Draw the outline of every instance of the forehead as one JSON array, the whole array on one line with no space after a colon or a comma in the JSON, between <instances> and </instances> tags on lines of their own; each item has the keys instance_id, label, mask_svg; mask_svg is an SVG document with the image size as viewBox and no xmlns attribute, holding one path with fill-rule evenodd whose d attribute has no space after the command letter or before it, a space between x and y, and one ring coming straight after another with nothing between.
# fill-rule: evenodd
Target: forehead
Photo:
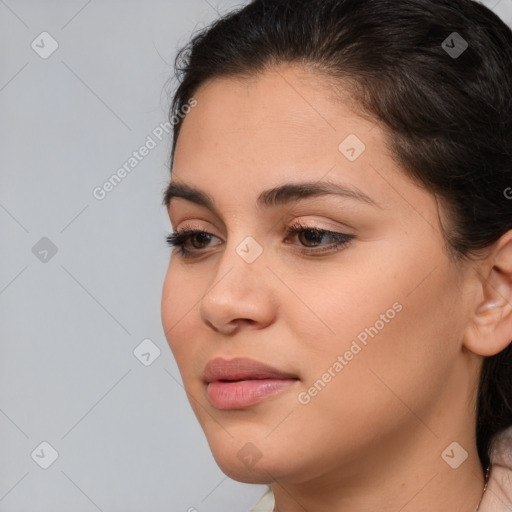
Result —
<instances>
[{"instance_id":1,"label":"forehead","mask_svg":"<svg viewBox=\"0 0 512 512\"><path fill-rule=\"evenodd\" d=\"M245 136L257 142L274 142L276 135L287 141L292 142L298 139L309 139L316 133L317 137L334 136L334 141L348 128L362 133L374 126L373 122L365 120L356 114L352 109L355 105L350 96L338 87L336 93L322 78L315 76L296 66L285 66L251 77L222 77L211 80L202 85L194 96L198 104L186 117L182 126L182 134L192 131L195 138L202 141L214 141L218 138Z\"/></svg>"},{"instance_id":2,"label":"forehead","mask_svg":"<svg viewBox=\"0 0 512 512\"><path fill-rule=\"evenodd\" d=\"M366 117L361 117L349 95L336 90L336 96L325 80L307 73L300 68L290 66L269 71L254 77L232 78L216 78L202 85L194 96L198 104L185 117L177 143L173 167L173 180L187 183L203 190L234 208L254 203L260 191L295 181L337 181L360 188L385 208L403 200L396 191L401 189L404 181L410 181L391 156L384 131L379 125ZM347 144L355 148L357 158L347 158ZM408 183L409 190L401 193L417 192Z\"/></svg>"},{"instance_id":3,"label":"forehead","mask_svg":"<svg viewBox=\"0 0 512 512\"><path fill-rule=\"evenodd\" d=\"M216 78L201 86L194 96L198 104L185 117L177 143L173 169L182 172L193 163L195 168L205 165L248 167L254 166L263 172L278 171L286 161L295 170L303 164L317 162L320 155L324 161L329 161L326 171L340 158L339 145L349 134L356 134L358 138L375 146L377 142L383 151L385 150L374 123L359 116L352 109L353 104L348 96L334 101L334 95L320 78L310 75L300 68L289 66L264 73L254 77Z\"/></svg>"}]
</instances>

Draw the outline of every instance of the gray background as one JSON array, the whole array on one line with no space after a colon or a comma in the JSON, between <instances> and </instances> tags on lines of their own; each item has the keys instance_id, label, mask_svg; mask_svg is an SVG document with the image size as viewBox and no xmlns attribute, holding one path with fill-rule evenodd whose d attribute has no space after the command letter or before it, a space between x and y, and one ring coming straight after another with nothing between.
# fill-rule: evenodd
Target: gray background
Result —
<instances>
[{"instance_id":1,"label":"gray background","mask_svg":"<svg viewBox=\"0 0 512 512\"><path fill-rule=\"evenodd\" d=\"M249 511L266 487L238 483L226 477L216 465L183 390L179 373L162 331L160 316L160 295L170 252L164 241L171 227L160 199L170 176L166 168L171 136L155 139L154 130L167 119L172 63L177 49L198 29L242 2L211 0L122 1L0 0L0 252L1 371L0 375L0 512L177 511L190 512ZM103 185L150 137L158 143L102 201L94 197L93 190ZM484 1L512 25L512 0ZM48 442L59 455L47 469L40 467L52 461L52 450L41 442ZM52 41L40 33L47 31L59 46L49 57ZM133 350L147 338L140 352L146 354L138 359Z\"/></svg>"}]
</instances>

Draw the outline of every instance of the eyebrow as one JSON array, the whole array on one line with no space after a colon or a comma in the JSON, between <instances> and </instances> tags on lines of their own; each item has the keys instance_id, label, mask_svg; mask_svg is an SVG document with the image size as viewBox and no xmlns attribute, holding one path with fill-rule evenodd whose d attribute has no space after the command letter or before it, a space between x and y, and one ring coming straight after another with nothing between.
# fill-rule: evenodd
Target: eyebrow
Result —
<instances>
[{"instance_id":1,"label":"eyebrow","mask_svg":"<svg viewBox=\"0 0 512 512\"><path fill-rule=\"evenodd\" d=\"M299 182L297 183L287 183L262 192L258 196L256 203L259 208L269 208L287 204L291 202L313 197L332 195L340 196L361 202L380 208L383 208L360 189L330 182ZM168 187L164 195L163 204L168 208L174 198L181 198L207 208L217 214L214 199L204 191L184 183L171 182Z\"/></svg>"}]
</instances>

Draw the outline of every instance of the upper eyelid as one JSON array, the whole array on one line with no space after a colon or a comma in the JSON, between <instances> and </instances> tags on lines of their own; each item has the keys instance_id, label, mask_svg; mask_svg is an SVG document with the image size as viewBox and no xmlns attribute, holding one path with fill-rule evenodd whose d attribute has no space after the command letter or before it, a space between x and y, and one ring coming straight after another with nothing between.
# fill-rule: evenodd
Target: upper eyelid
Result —
<instances>
[{"instance_id":1,"label":"upper eyelid","mask_svg":"<svg viewBox=\"0 0 512 512\"><path fill-rule=\"evenodd\" d=\"M285 230L288 231L294 228L296 231L305 230L316 230L322 232L331 233L350 234L352 233L346 233L347 229L341 227L339 228L331 227L331 228L311 223L311 221L295 221L286 226ZM173 230L174 233L206 233L218 238L220 238L211 231L214 231L206 227L199 227L192 225L186 224L187 221L184 221L185 225L181 227L177 230Z\"/></svg>"},{"instance_id":2,"label":"upper eyelid","mask_svg":"<svg viewBox=\"0 0 512 512\"><path fill-rule=\"evenodd\" d=\"M326 230L349 230L354 231L356 228L355 221L347 223L341 220L335 220L328 217L336 212L334 211L318 211L314 213L311 211L311 207L300 208L300 204L298 209L289 209L283 214L279 216L279 220L275 221L277 216L273 216L269 221L272 229L281 222L285 225L293 224L299 222L303 224L313 224L315 228ZM223 219L214 215L213 220L209 214L202 216L196 212L192 213L189 211L182 215L183 217L190 216L180 221L178 216L177 222L173 222L171 212L169 212L169 217L173 230L175 225L189 225L197 222L206 223L210 225L219 222L223 230L227 226ZM316 226L317 223L330 225L331 227ZM350 215L354 214L350 211L344 211ZM342 216L344 212L339 212ZM204 229L202 227L197 229Z\"/></svg>"},{"instance_id":3,"label":"upper eyelid","mask_svg":"<svg viewBox=\"0 0 512 512\"><path fill-rule=\"evenodd\" d=\"M198 220L210 223L207 217L213 218L224 226L226 223L224 217L219 214L216 210L212 210L208 207L185 199L184 203L188 206L183 213L182 207L178 206L176 201L171 203L173 204L168 206L167 210L170 221L173 226L178 223L187 222L187 220L181 221L177 223L173 222L172 218L188 215L199 215ZM281 214L283 218L287 218L290 211L296 211L289 218L291 219L300 216L307 216L306 210L318 208L318 204L311 205L311 201L319 200L319 195L314 197L307 197L297 200L290 201L291 204L285 210L284 214ZM347 210L347 205L344 210L340 210L340 213L348 213L353 214L354 210L352 208L358 205L350 205ZM263 212L258 215L266 215L266 213L273 216L276 215L277 207L269 209L269 212ZM197 209L206 211L203 219L199 218L202 214L196 211ZM331 208L331 213L339 211ZM332 197L336 197L331 194L324 197ZM318 212L319 217L324 214ZM181 210L181 214L177 213Z\"/></svg>"}]
</instances>

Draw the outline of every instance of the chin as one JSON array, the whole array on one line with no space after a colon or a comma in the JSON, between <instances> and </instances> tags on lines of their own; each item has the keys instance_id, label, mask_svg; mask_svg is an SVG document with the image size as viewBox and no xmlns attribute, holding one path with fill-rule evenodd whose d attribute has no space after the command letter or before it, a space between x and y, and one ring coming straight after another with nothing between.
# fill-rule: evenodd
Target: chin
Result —
<instances>
[{"instance_id":1,"label":"chin","mask_svg":"<svg viewBox=\"0 0 512 512\"><path fill-rule=\"evenodd\" d=\"M262 460L253 465L239 460L236 454L232 457L221 457L214 455L215 460L221 471L232 479L241 483L254 484L271 484L276 478L275 472L282 468L276 468L272 465L264 464Z\"/></svg>"},{"instance_id":2,"label":"chin","mask_svg":"<svg viewBox=\"0 0 512 512\"><path fill-rule=\"evenodd\" d=\"M247 464L239 460L236 453L231 456L221 456L213 452L214 458L221 471L232 479L241 483L254 484L271 484L277 481L299 484L307 481L311 475L308 467L301 465L303 460L293 460L285 454L281 456L274 454L277 460L261 458L258 462L253 465Z\"/></svg>"},{"instance_id":3,"label":"chin","mask_svg":"<svg viewBox=\"0 0 512 512\"><path fill-rule=\"evenodd\" d=\"M290 471L282 466L290 463L285 456L281 457L273 450L265 456L266 449L251 442L249 437L239 438L228 441L224 438L213 441L209 439L210 449L215 460L221 471L231 478L242 483L257 484L268 484L275 480L277 476Z\"/></svg>"},{"instance_id":4,"label":"chin","mask_svg":"<svg viewBox=\"0 0 512 512\"><path fill-rule=\"evenodd\" d=\"M234 480L242 483L251 484L271 484L275 480L275 476L271 472L259 471L255 469L251 470L247 469L239 471L228 468L225 469L219 466L222 471L230 478Z\"/></svg>"}]
</instances>

